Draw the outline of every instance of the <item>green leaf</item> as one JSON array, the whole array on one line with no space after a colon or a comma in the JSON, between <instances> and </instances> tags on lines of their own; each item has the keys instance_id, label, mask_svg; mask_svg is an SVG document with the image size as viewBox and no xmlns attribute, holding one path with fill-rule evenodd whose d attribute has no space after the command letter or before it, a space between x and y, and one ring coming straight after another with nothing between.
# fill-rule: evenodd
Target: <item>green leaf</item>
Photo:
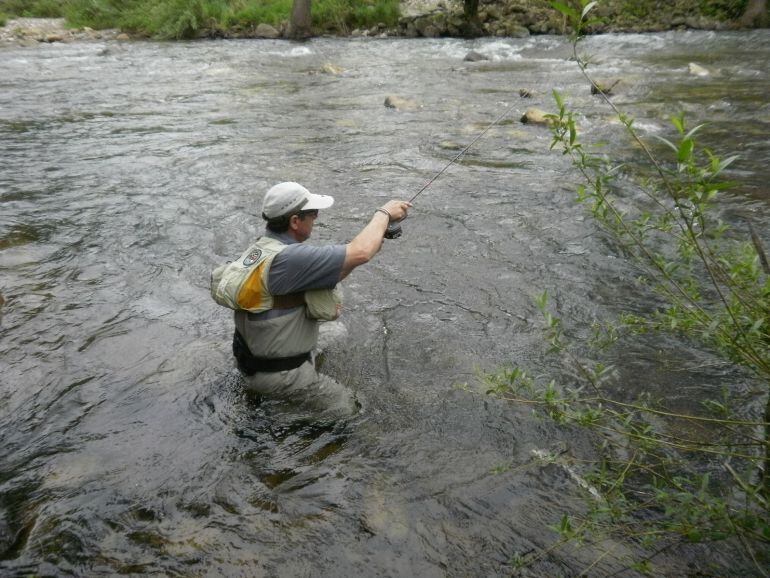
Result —
<instances>
[{"instance_id":1,"label":"green leaf","mask_svg":"<svg viewBox=\"0 0 770 578\"><path fill-rule=\"evenodd\" d=\"M574 21L576 21L579 19L577 11L570 7L560 2L552 2L552 7Z\"/></svg>"},{"instance_id":2,"label":"green leaf","mask_svg":"<svg viewBox=\"0 0 770 578\"><path fill-rule=\"evenodd\" d=\"M560 109L564 107L564 103L563 98L559 92L555 89L552 90L553 97L557 105Z\"/></svg>"},{"instance_id":3,"label":"green leaf","mask_svg":"<svg viewBox=\"0 0 770 578\"><path fill-rule=\"evenodd\" d=\"M684 163L691 159L694 148L694 141L686 138L682 142L678 150L678 162Z\"/></svg>"},{"instance_id":4,"label":"green leaf","mask_svg":"<svg viewBox=\"0 0 770 578\"><path fill-rule=\"evenodd\" d=\"M678 153L678 148L670 141L664 138L657 135L652 135L656 138L665 144L669 147L676 153Z\"/></svg>"},{"instance_id":5,"label":"green leaf","mask_svg":"<svg viewBox=\"0 0 770 578\"><path fill-rule=\"evenodd\" d=\"M596 1L592 1L584 7L581 15L581 19L585 19L586 15L599 3Z\"/></svg>"},{"instance_id":6,"label":"green leaf","mask_svg":"<svg viewBox=\"0 0 770 578\"><path fill-rule=\"evenodd\" d=\"M684 134L685 128L684 117L683 113L678 116L671 117L671 120L674 125L681 134Z\"/></svg>"},{"instance_id":7,"label":"green leaf","mask_svg":"<svg viewBox=\"0 0 770 578\"><path fill-rule=\"evenodd\" d=\"M738 155L734 155L719 162L717 170L713 173L716 175L722 172L726 168L741 157Z\"/></svg>"},{"instance_id":8,"label":"green leaf","mask_svg":"<svg viewBox=\"0 0 770 578\"><path fill-rule=\"evenodd\" d=\"M689 139L706 124L701 124L699 125L698 125L692 129L685 135L685 139Z\"/></svg>"}]
</instances>

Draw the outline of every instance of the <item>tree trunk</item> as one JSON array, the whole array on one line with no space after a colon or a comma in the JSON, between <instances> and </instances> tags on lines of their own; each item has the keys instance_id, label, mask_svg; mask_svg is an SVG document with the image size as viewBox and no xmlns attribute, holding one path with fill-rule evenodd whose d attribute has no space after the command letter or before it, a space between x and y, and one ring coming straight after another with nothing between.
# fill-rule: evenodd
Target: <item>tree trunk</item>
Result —
<instances>
[{"instance_id":1,"label":"tree trunk","mask_svg":"<svg viewBox=\"0 0 770 578\"><path fill-rule=\"evenodd\" d=\"M478 12L479 0L464 0L464 21L461 31L462 35L467 38L474 38L482 35L481 24L478 17Z\"/></svg>"},{"instance_id":2,"label":"tree trunk","mask_svg":"<svg viewBox=\"0 0 770 578\"><path fill-rule=\"evenodd\" d=\"M289 29L289 37L293 39L305 39L312 36L311 23L311 0L293 0L292 12Z\"/></svg>"},{"instance_id":3,"label":"tree trunk","mask_svg":"<svg viewBox=\"0 0 770 578\"><path fill-rule=\"evenodd\" d=\"M740 24L745 27L762 27L767 25L768 21L767 0L748 0L745 11L740 20Z\"/></svg>"},{"instance_id":4,"label":"tree trunk","mask_svg":"<svg viewBox=\"0 0 770 578\"><path fill-rule=\"evenodd\" d=\"M478 10L479 0L464 0L464 11L466 19L470 20L478 17Z\"/></svg>"}]
</instances>

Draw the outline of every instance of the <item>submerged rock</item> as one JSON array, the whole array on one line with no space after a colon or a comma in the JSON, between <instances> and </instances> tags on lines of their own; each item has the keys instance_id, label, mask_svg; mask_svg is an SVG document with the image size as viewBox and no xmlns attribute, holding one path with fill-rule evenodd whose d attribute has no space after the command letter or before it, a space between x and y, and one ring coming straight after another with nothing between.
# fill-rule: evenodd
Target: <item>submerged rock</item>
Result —
<instances>
[{"instance_id":1,"label":"submerged rock","mask_svg":"<svg viewBox=\"0 0 770 578\"><path fill-rule=\"evenodd\" d=\"M331 63L326 63L321 67L320 71L325 74L338 75L343 73L344 69Z\"/></svg>"},{"instance_id":2,"label":"submerged rock","mask_svg":"<svg viewBox=\"0 0 770 578\"><path fill-rule=\"evenodd\" d=\"M547 113L537 108L528 108L524 114L520 119L521 122L527 124L542 124L544 125L552 123L552 119L546 118Z\"/></svg>"},{"instance_id":3,"label":"submerged rock","mask_svg":"<svg viewBox=\"0 0 770 578\"><path fill-rule=\"evenodd\" d=\"M420 107L416 101L398 96L394 95L390 95L384 100L384 105L389 108L393 108L399 110L414 110Z\"/></svg>"},{"instance_id":4,"label":"submerged rock","mask_svg":"<svg viewBox=\"0 0 770 578\"><path fill-rule=\"evenodd\" d=\"M705 77L710 75L710 72L705 68L695 63L691 62L688 66L689 72L690 74L701 77Z\"/></svg>"},{"instance_id":5,"label":"submerged rock","mask_svg":"<svg viewBox=\"0 0 770 578\"><path fill-rule=\"evenodd\" d=\"M489 60L489 57L479 52L475 51L469 51L464 58L464 61L474 62L481 61Z\"/></svg>"}]
</instances>

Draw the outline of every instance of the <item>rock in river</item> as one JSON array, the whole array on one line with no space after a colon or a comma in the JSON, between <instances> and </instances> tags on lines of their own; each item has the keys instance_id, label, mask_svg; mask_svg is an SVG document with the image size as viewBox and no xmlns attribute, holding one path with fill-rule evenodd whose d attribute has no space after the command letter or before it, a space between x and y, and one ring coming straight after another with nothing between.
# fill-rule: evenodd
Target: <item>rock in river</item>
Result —
<instances>
[{"instance_id":1,"label":"rock in river","mask_svg":"<svg viewBox=\"0 0 770 578\"><path fill-rule=\"evenodd\" d=\"M414 110L420 107L417 102L413 100L394 95L390 95L385 99L384 104L386 107L393 108L397 110Z\"/></svg>"},{"instance_id":2,"label":"rock in river","mask_svg":"<svg viewBox=\"0 0 770 578\"><path fill-rule=\"evenodd\" d=\"M474 62L488 60L490 59L487 56L479 52L475 51L469 51L464 58L464 61Z\"/></svg>"},{"instance_id":3,"label":"rock in river","mask_svg":"<svg viewBox=\"0 0 770 578\"><path fill-rule=\"evenodd\" d=\"M521 123L540 124L549 124L553 123L551 119L546 118L547 113L539 109L535 108L528 108L524 114L520 119Z\"/></svg>"},{"instance_id":4,"label":"rock in river","mask_svg":"<svg viewBox=\"0 0 770 578\"><path fill-rule=\"evenodd\" d=\"M690 74L701 77L705 77L710 75L710 72L705 68L695 63L691 62L688 66Z\"/></svg>"}]
</instances>

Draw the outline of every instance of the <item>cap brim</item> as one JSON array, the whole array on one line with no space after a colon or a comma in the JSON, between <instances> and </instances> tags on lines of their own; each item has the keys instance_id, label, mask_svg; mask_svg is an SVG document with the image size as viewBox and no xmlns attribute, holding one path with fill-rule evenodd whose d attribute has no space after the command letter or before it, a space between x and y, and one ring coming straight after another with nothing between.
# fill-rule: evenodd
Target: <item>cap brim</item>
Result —
<instances>
[{"instance_id":1,"label":"cap brim","mask_svg":"<svg viewBox=\"0 0 770 578\"><path fill-rule=\"evenodd\" d=\"M334 197L326 195L321 195L310 193L309 196L308 202L302 206L302 211L311 210L315 210L326 209L330 207L334 204Z\"/></svg>"}]
</instances>

